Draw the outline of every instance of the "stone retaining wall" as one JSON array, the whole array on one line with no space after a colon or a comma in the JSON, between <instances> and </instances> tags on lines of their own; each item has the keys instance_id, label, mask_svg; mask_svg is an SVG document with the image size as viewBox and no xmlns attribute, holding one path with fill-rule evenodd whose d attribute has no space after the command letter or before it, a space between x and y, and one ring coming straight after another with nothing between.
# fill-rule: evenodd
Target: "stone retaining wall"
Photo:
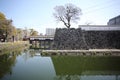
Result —
<instances>
[{"instance_id":1,"label":"stone retaining wall","mask_svg":"<svg viewBox=\"0 0 120 80\"><path fill-rule=\"evenodd\" d=\"M67 50L72 49L104 49L108 48L106 49L111 48L120 49L120 31L84 31L79 28L78 29L70 28L71 29L63 28L58 28L60 29L56 29L55 37L54 38L54 42L53 49L69 49Z\"/></svg>"},{"instance_id":2,"label":"stone retaining wall","mask_svg":"<svg viewBox=\"0 0 120 80\"><path fill-rule=\"evenodd\" d=\"M88 48L95 49L114 49L112 48L116 49L120 49L120 31L85 31L85 37L84 35L87 45L90 47Z\"/></svg>"},{"instance_id":3,"label":"stone retaining wall","mask_svg":"<svg viewBox=\"0 0 120 80\"><path fill-rule=\"evenodd\" d=\"M73 29L75 28L68 29L65 28L61 29L56 29L56 31L54 39L54 48L57 49L87 49L86 43L83 41L83 37L81 29Z\"/></svg>"}]
</instances>

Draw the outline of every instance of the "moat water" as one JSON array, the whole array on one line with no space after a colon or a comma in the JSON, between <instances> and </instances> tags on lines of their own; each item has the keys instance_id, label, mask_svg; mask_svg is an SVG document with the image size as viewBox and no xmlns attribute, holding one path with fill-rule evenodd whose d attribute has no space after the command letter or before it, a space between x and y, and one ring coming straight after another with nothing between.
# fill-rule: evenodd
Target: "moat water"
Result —
<instances>
[{"instance_id":1,"label":"moat water","mask_svg":"<svg viewBox=\"0 0 120 80\"><path fill-rule=\"evenodd\" d=\"M22 50L11 52L10 51L7 53L3 55L0 55L0 80L120 80L120 57L110 56L72 56L65 56L61 55L57 56L58 55L52 56L42 56L39 50L27 49L29 50Z\"/></svg>"}]
</instances>

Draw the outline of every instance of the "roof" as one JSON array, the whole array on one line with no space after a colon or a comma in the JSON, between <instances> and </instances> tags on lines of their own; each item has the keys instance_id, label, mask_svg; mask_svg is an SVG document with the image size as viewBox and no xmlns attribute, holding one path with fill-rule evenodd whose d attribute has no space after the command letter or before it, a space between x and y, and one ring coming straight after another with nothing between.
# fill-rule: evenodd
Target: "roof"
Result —
<instances>
[{"instance_id":1,"label":"roof","mask_svg":"<svg viewBox=\"0 0 120 80\"><path fill-rule=\"evenodd\" d=\"M40 36L42 35L38 36L30 36L30 38L54 38L54 36L48 35L47 36L45 35Z\"/></svg>"},{"instance_id":2,"label":"roof","mask_svg":"<svg viewBox=\"0 0 120 80\"><path fill-rule=\"evenodd\" d=\"M117 30L118 31L119 30L120 32L120 25L79 25L79 28L83 29L81 30L94 31L110 31Z\"/></svg>"},{"instance_id":3,"label":"roof","mask_svg":"<svg viewBox=\"0 0 120 80\"><path fill-rule=\"evenodd\" d=\"M120 15L119 15L115 17L110 19L109 21L113 20L117 18L120 18Z\"/></svg>"},{"instance_id":4,"label":"roof","mask_svg":"<svg viewBox=\"0 0 120 80\"><path fill-rule=\"evenodd\" d=\"M30 36L30 40L36 40L34 39L43 40L47 40L45 39L53 40L54 38L54 36Z\"/></svg>"}]
</instances>

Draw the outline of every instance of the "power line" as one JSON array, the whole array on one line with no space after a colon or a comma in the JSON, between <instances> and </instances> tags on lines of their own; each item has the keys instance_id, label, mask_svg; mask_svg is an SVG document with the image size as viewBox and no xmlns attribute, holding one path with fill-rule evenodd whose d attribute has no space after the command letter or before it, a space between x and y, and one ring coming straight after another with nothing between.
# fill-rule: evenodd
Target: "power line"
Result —
<instances>
[{"instance_id":1,"label":"power line","mask_svg":"<svg viewBox=\"0 0 120 80\"><path fill-rule=\"evenodd\" d=\"M109 5L105 5L101 7L97 6L93 8L92 7L89 11L89 9L84 12L86 14L92 13L94 10L94 12L100 10L102 10L109 7L109 8L112 7L119 6L114 4L120 4L118 3L114 2L116 3L110 3Z\"/></svg>"},{"instance_id":2,"label":"power line","mask_svg":"<svg viewBox=\"0 0 120 80\"><path fill-rule=\"evenodd\" d=\"M102 2L98 4L93 3L95 4L94 5L86 8L84 9L88 10L92 8L93 8L97 7L106 3L109 3L114 0L108 0L103 2Z\"/></svg>"}]
</instances>

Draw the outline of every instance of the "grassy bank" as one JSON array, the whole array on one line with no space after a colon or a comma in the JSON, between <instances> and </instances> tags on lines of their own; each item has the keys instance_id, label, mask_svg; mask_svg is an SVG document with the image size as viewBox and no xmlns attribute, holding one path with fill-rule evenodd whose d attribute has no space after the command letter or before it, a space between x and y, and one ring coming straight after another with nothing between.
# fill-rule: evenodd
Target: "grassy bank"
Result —
<instances>
[{"instance_id":1,"label":"grassy bank","mask_svg":"<svg viewBox=\"0 0 120 80\"><path fill-rule=\"evenodd\" d=\"M25 41L19 41L15 42L10 42L0 43L0 54L2 54L7 51L15 50L16 49L23 48L29 45L29 42Z\"/></svg>"}]
</instances>

